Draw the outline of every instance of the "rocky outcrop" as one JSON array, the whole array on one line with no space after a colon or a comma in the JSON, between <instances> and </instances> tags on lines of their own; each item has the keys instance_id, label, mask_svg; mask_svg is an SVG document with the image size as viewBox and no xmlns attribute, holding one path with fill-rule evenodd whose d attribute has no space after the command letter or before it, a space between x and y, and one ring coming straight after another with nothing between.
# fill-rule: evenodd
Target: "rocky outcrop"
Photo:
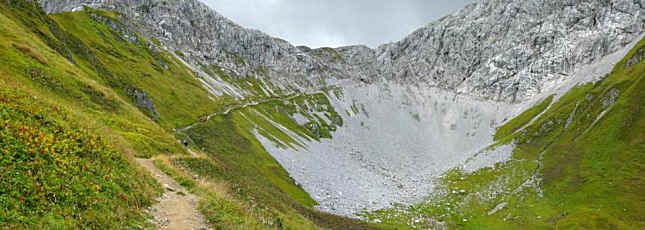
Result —
<instances>
[{"instance_id":1,"label":"rocky outcrop","mask_svg":"<svg viewBox=\"0 0 645 230\"><path fill-rule=\"evenodd\" d=\"M625 64L625 68L629 68L645 59L645 48L640 48L633 57L628 60L627 61Z\"/></svg>"},{"instance_id":2,"label":"rocky outcrop","mask_svg":"<svg viewBox=\"0 0 645 230\"><path fill-rule=\"evenodd\" d=\"M144 90L142 90L134 89L130 94L134 101L136 106L138 107L147 115L152 119L154 120L158 120L160 116L158 112L156 110L154 104L152 100L148 95L148 93Z\"/></svg>"}]
</instances>

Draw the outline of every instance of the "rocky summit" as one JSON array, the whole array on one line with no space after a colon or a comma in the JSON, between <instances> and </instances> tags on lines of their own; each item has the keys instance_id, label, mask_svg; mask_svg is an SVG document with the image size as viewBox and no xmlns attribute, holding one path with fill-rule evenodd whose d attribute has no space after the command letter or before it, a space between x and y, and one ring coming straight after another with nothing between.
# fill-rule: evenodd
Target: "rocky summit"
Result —
<instances>
[{"instance_id":1,"label":"rocky summit","mask_svg":"<svg viewBox=\"0 0 645 230\"><path fill-rule=\"evenodd\" d=\"M19 133L29 129L56 147L57 138L76 145L56 150L80 149L73 154L35 160L13 156L0 159L33 163L0 163L0 169L13 169L17 175L32 175L34 168L15 165L50 164L37 167L43 175L61 173L58 167L71 168L82 176L77 183L94 183L85 190L74 187L80 198L48 191L55 188L65 192L66 185L49 177L48 185L36 178L26 186L2 175L0 186L38 192L29 197L0 190L0 199L12 205L0 208L0 227L73 226L84 228L133 228L181 226L167 221L187 218L199 226L209 225L217 229L559 229L637 229L645 227L641 190L644 143L643 101L645 0L480 0L420 28L401 40L373 48L361 45L314 49L242 27L197 0L0 0L0 57L9 67L0 67L0 81L8 87L0 92L0 150L39 154L55 147L36 147ZM150 205L160 189L154 180L166 182L159 208L177 203L178 210L150 210L154 218L146 220L141 209ZM80 137L61 134L89 129ZM60 206L60 195L75 208ZM91 143L90 154L84 154L86 139ZM104 204L108 199L120 202L116 207ZM138 170L137 162L154 175ZM105 217L91 211L113 212ZM105 165L115 167L116 177ZM82 167L64 162L83 162ZM100 177L88 176L87 169Z\"/></svg>"}]
</instances>

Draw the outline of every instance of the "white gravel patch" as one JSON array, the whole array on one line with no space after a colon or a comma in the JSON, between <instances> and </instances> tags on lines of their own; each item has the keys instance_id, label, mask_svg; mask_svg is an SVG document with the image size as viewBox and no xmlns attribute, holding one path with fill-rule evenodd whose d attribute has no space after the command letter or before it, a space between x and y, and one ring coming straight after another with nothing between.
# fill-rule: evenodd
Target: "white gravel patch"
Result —
<instances>
[{"instance_id":1,"label":"white gravel patch","mask_svg":"<svg viewBox=\"0 0 645 230\"><path fill-rule=\"evenodd\" d=\"M507 104L475 100L439 90L429 90L423 91L416 88L406 88L385 83L374 85L362 85L346 86L342 100L331 99L336 111L351 110L351 106L356 103L361 109L358 115L348 116L343 112L339 112L345 124L332 134L334 138L318 141L305 141L307 146L306 150L282 149L268 139L258 135L259 140L265 147L309 194L320 203L319 210L349 216L364 210L369 211L390 207L396 203L410 204L421 200L432 191L435 179L446 171L462 164L476 152L492 143L495 126L500 123L512 106Z\"/></svg>"},{"instance_id":2,"label":"white gravel patch","mask_svg":"<svg viewBox=\"0 0 645 230\"><path fill-rule=\"evenodd\" d=\"M304 116L303 115L299 113L296 113L292 115L292 117L297 124L302 125L307 124L309 121L309 119Z\"/></svg>"},{"instance_id":3,"label":"white gravel patch","mask_svg":"<svg viewBox=\"0 0 645 230\"><path fill-rule=\"evenodd\" d=\"M485 168L490 168L494 167L497 163L504 162L510 159L515 148L515 144L510 144L506 145L498 146L491 149L485 149L479 152L469 159L463 164L462 169L463 170L468 173L472 173L480 169Z\"/></svg>"}]
</instances>

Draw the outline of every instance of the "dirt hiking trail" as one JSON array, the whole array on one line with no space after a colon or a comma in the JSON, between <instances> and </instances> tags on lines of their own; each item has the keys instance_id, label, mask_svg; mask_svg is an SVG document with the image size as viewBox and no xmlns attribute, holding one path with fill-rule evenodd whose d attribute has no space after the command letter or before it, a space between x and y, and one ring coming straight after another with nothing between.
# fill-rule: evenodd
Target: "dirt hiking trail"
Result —
<instances>
[{"instance_id":1,"label":"dirt hiking trail","mask_svg":"<svg viewBox=\"0 0 645 230\"><path fill-rule=\"evenodd\" d=\"M150 208L149 214L153 216L152 222L156 225L156 229L163 230L210 230L203 217L198 210L198 206L199 198L193 194L188 192L184 187L180 185L173 179L157 168L151 159L136 159L138 163L146 169L162 186L164 190L164 194L159 198L159 202Z\"/></svg>"}]
</instances>

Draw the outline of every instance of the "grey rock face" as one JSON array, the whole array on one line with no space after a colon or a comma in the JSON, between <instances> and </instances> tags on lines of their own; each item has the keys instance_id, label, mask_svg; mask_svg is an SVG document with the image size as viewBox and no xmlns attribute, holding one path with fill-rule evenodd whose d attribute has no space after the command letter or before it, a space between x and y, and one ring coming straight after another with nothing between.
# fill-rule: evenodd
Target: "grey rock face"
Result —
<instances>
[{"instance_id":1,"label":"grey rock face","mask_svg":"<svg viewBox=\"0 0 645 230\"><path fill-rule=\"evenodd\" d=\"M194 66L214 65L232 72L233 77L257 76L261 72L266 72L275 80L282 78L291 80L297 84L308 85L308 80L322 77L323 64L310 56L305 54L299 49L283 40L269 36L259 31L246 29L241 27L217 13L198 0L177 0L161 1L139 0L40 0L42 7L49 13L82 9L83 6L120 12L140 25L137 29L146 36L155 38L160 41L171 50L181 50L185 55L185 60Z\"/></svg>"},{"instance_id":2,"label":"grey rock face","mask_svg":"<svg viewBox=\"0 0 645 230\"><path fill-rule=\"evenodd\" d=\"M153 102L151 98L150 98L145 90L140 91L135 89L131 94L132 97L135 103L140 109L144 110L146 114L147 114L152 117L151 118L155 120L159 119L160 115L159 114L156 110Z\"/></svg>"},{"instance_id":3,"label":"grey rock face","mask_svg":"<svg viewBox=\"0 0 645 230\"><path fill-rule=\"evenodd\" d=\"M310 49L303 47L298 48L285 41L267 35L259 31L242 28L214 11L198 0L171 0L167 1L133 0L39 0L48 13L80 9L85 6L121 12L141 25L140 30L147 36L156 38L171 50L179 50L185 53L187 61L195 66L216 65L231 72L240 77L258 76L259 69L265 70L272 80L294 85L298 88L317 88L321 79L353 78L371 82L381 78L407 84L427 83L432 86L489 99L510 102L520 102L540 92L551 82L566 78L581 65L591 63L624 46L640 35L645 27L645 0L583 0L485 0L469 5L460 11L445 17L418 30L399 42L383 45L374 50L364 46L355 46L332 49Z\"/></svg>"},{"instance_id":4,"label":"grey rock face","mask_svg":"<svg viewBox=\"0 0 645 230\"><path fill-rule=\"evenodd\" d=\"M469 5L464 9L416 31L402 41L382 46L377 49L377 66L383 66L379 73L384 77L407 82L425 81L442 88L453 89L459 92L502 101L519 101L539 93L548 82L568 77L580 65L590 63L626 45L642 33L645 25L645 14L643 1L623 0L602 1L544 0L488 0Z\"/></svg>"}]
</instances>

